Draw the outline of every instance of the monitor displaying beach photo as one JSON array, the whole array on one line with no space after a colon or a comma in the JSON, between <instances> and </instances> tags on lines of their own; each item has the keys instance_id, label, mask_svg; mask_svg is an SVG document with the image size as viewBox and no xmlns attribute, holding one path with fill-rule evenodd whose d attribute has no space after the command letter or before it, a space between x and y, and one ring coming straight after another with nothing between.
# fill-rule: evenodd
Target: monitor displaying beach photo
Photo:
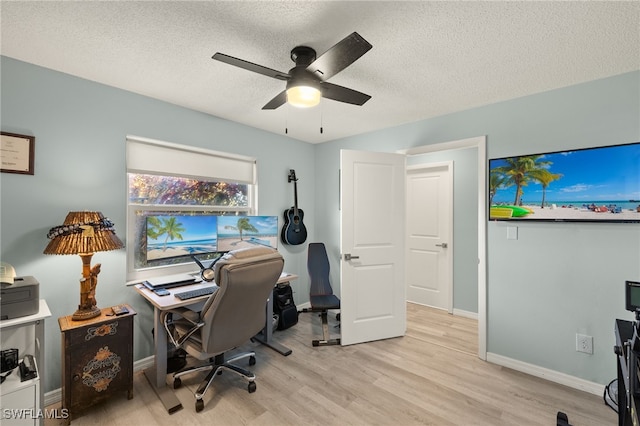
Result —
<instances>
[{"instance_id":1,"label":"monitor displaying beach photo","mask_svg":"<svg viewBox=\"0 0 640 426\"><path fill-rule=\"evenodd\" d=\"M212 215L158 214L146 216L146 249L148 261L201 254L217 252L217 220L218 216Z\"/></svg>"},{"instance_id":2,"label":"monitor displaying beach photo","mask_svg":"<svg viewBox=\"0 0 640 426\"><path fill-rule=\"evenodd\" d=\"M488 184L489 220L537 220L554 221L619 222L640 223L640 142L635 143L495 159L489 160L489 180Z\"/></svg>"},{"instance_id":3,"label":"monitor displaying beach photo","mask_svg":"<svg viewBox=\"0 0 640 426\"><path fill-rule=\"evenodd\" d=\"M239 248L257 246L267 246L277 249L278 239L278 216L218 216L218 250L222 252L234 250Z\"/></svg>"}]
</instances>

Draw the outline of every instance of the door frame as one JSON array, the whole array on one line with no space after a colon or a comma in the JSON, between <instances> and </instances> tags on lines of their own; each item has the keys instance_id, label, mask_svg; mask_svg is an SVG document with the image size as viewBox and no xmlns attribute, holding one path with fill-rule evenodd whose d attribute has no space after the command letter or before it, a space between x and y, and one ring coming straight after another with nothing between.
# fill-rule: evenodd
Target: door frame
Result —
<instances>
[{"instance_id":1,"label":"door frame","mask_svg":"<svg viewBox=\"0 0 640 426\"><path fill-rule=\"evenodd\" d=\"M450 160L446 161L425 163L406 166L405 171L406 178L405 185L408 181L408 172L422 171L426 172L433 169L439 169L446 168L448 175L449 194L448 207L450 214L450 220L447 228L448 248L449 251L447 263L448 279L446 284L447 288L447 303L446 308L448 313L453 314L453 247L454 235L453 218L454 206L453 202L454 188L454 181L453 177L454 171L454 162ZM408 247L408 240L405 235L405 251ZM407 198L408 201L408 193Z\"/></svg>"},{"instance_id":2,"label":"door frame","mask_svg":"<svg viewBox=\"0 0 640 426\"><path fill-rule=\"evenodd\" d=\"M425 145L397 151L408 156L418 155L435 152L462 149L477 148L478 174L478 266L477 272L478 276L478 357L483 360L487 360L487 240L487 199L486 195L487 175L487 158L486 135L471 138L448 142Z\"/></svg>"}]
</instances>

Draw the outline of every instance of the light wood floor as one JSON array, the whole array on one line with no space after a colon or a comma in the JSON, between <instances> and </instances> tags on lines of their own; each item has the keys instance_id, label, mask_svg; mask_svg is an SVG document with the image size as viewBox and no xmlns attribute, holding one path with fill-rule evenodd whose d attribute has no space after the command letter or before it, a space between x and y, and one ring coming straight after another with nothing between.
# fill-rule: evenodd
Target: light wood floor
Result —
<instances>
[{"instance_id":1,"label":"light wood floor","mask_svg":"<svg viewBox=\"0 0 640 426\"><path fill-rule=\"evenodd\" d=\"M193 393L199 384L196 376L184 376L183 387L175 392L185 408L171 415L167 414L141 372L135 374L134 399L114 398L92 409L71 424L78 425L262 425L556 425L556 412L564 410L573 426L617 425L617 414L604 404L602 398L479 360L477 356L477 325L475 320L452 316L440 311L408 304L408 331L405 337L344 347L311 347L312 335L320 335L320 319L311 313L301 314L298 325L288 330L276 332L275 339L294 351L288 358L256 343L248 343L243 349L256 349L258 362L253 368L257 376L257 392L249 394L244 380L234 374L226 373L217 377L205 400L205 409L199 413L195 413ZM45 425L61 425L60 421L46 420ZM60 408L59 403L47 408Z\"/></svg>"}]
</instances>

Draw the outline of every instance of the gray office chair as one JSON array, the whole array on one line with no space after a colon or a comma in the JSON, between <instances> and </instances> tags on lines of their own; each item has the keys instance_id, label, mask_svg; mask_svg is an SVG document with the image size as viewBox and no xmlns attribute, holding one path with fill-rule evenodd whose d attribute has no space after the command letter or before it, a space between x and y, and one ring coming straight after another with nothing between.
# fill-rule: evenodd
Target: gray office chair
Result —
<instances>
[{"instance_id":1,"label":"gray office chair","mask_svg":"<svg viewBox=\"0 0 640 426\"><path fill-rule=\"evenodd\" d=\"M203 398L212 381L225 368L248 379L248 392L256 391L255 374L231 363L249 357L249 365L255 365L255 352L242 353L225 360L225 353L245 343L265 327L266 315L266 303L283 269L284 260L276 250L266 247L254 247L232 251L226 254L216 263L214 279L219 289L207 299L202 310L197 312L184 308L169 310L164 313L162 319L170 340L178 348L183 348L190 355L202 361L209 360L206 364L185 368L173 373L174 389L181 386L181 376L198 371L211 370L195 393L196 401L195 408L198 413L204 408Z\"/></svg>"},{"instance_id":2,"label":"gray office chair","mask_svg":"<svg viewBox=\"0 0 640 426\"><path fill-rule=\"evenodd\" d=\"M338 338L330 338L328 322L328 310L335 310L340 309L340 301L338 297L334 295L330 281L330 266L324 243L310 243L308 247L308 256L307 267L310 279L310 309L303 309L303 312L320 312L323 334L322 339L316 339L312 340L312 346L340 345L342 339ZM339 312L336 316L338 321L340 320Z\"/></svg>"}]
</instances>

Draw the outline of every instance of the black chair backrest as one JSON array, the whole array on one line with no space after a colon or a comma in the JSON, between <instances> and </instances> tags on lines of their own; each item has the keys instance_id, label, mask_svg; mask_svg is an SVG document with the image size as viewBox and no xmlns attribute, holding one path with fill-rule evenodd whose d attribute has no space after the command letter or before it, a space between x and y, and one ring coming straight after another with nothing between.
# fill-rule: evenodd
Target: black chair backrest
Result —
<instances>
[{"instance_id":1,"label":"black chair backrest","mask_svg":"<svg viewBox=\"0 0 640 426\"><path fill-rule=\"evenodd\" d=\"M310 296L329 295L333 295L333 290L330 283L330 265L324 243L310 243L308 246L308 259L307 266L310 279Z\"/></svg>"}]
</instances>

